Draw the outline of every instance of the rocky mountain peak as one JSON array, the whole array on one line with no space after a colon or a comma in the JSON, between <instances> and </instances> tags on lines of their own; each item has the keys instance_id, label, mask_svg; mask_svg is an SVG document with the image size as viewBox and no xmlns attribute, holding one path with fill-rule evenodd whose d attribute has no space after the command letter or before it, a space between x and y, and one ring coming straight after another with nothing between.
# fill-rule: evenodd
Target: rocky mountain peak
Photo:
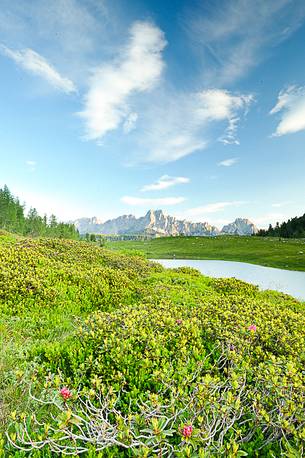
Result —
<instances>
[{"instance_id":1,"label":"rocky mountain peak","mask_svg":"<svg viewBox=\"0 0 305 458\"><path fill-rule=\"evenodd\" d=\"M154 221L159 220L165 218L165 216L162 210L156 210L150 209L145 216L145 217L151 221Z\"/></svg>"},{"instance_id":2,"label":"rocky mountain peak","mask_svg":"<svg viewBox=\"0 0 305 458\"><path fill-rule=\"evenodd\" d=\"M256 234L258 231L257 227L248 219L244 218L236 218L235 221L223 227L221 232L226 234L245 235L249 235Z\"/></svg>"},{"instance_id":3,"label":"rocky mountain peak","mask_svg":"<svg viewBox=\"0 0 305 458\"><path fill-rule=\"evenodd\" d=\"M179 235L194 236L215 236L222 233L225 234L250 235L257 232L257 227L247 219L237 218L234 222L223 227L221 233L218 228L206 222L199 222L195 223L184 220L179 220L172 216L165 214L161 209L155 210L150 209L143 217L137 218L133 215L123 215L117 218L102 223L98 222L97 218L82 218L73 222L81 234L88 233L119 235L140 235L163 236L175 236Z\"/></svg>"}]
</instances>

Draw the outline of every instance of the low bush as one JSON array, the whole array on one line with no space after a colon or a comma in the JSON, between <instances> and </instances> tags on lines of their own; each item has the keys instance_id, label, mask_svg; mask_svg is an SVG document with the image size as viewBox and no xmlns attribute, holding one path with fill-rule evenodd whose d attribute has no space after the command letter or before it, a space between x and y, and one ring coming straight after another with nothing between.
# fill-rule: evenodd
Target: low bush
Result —
<instances>
[{"instance_id":1,"label":"low bush","mask_svg":"<svg viewBox=\"0 0 305 458\"><path fill-rule=\"evenodd\" d=\"M115 253L81 242L24 239L14 244L0 246L0 275L1 289L0 302L4 349L9 347L10 339L20 331L22 339L17 341L14 348L24 350L13 356L9 351L3 355L5 372L0 384L6 414L2 421L2 450L9 456L48 456L71 454L107 457L216 457L220 456L237 457L300 457L304 455L305 435L305 332L305 306L286 295L259 291L257 287L234 279L211 279L203 276L193 269L165 269L140 257ZM8 397L12 384L20 399Z\"/></svg>"}]
</instances>

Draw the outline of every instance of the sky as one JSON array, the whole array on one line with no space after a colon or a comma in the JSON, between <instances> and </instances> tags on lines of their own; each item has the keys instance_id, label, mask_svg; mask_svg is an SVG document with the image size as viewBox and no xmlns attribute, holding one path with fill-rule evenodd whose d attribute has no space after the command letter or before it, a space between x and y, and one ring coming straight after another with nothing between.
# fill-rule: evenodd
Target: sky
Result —
<instances>
[{"instance_id":1,"label":"sky","mask_svg":"<svg viewBox=\"0 0 305 458\"><path fill-rule=\"evenodd\" d=\"M41 213L54 214L64 221L95 216L102 221L124 214L144 215L149 209L162 209L168 214L192 221L207 221L219 227L239 217L248 218L260 227L305 213L305 0L124 0L1 0L0 17L0 187L6 184L15 195Z\"/></svg>"}]
</instances>

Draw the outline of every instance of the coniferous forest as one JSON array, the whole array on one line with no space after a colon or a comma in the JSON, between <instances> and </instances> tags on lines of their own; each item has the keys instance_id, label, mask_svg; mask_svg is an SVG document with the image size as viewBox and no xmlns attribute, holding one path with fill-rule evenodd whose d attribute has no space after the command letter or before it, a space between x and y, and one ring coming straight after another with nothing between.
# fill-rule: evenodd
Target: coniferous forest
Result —
<instances>
[{"instance_id":1,"label":"coniferous forest","mask_svg":"<svg viewBox=\"0 0 305 458\"><path fill-rule=\"evenodd\" d=\"M275 228L270 224L268 230L260 229L257 234L259 236L270 236L274 237L293 238L305 238L305 213L303 216L290 219L286 222L281 223L283 224L276 223Z\"/></svg>"},{"instance_id":2,"label":"coniferous forest","mask_svg":"<svg viewBox=\"0 0 305 458\"><path fill-rule=\"evenodd\" d=\"M0 191L0 229L19 234L36 237L40 236L57 237L69 239L79 239L79 234L74 225L57 221L56 216L52 215L48 218L47 215L40 216L35 208L31 208L26 214L24 204L21 203L19 199L12 194L6 185Z\"/></svg>"}]
</instances>

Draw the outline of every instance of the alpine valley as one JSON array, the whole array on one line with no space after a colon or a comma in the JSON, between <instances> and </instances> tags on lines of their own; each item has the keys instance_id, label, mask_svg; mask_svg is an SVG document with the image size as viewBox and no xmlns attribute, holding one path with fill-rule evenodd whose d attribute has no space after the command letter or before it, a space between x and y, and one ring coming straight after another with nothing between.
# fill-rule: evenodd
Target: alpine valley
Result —
<instances>
[{"instance_id":1,"label":"alpine valley","mask_svg":"<svg viewBox=\"0 0 305 458\"><path fill-rule=\"evenodd\" d=\"M233 222L220 229L206 222L191 222L184 220L179 220L172 216L166 214L161 210L149 210L145 216L137 218L133 215L124 215L107 221L103 223L95 217L91 218L81 218L72 222L81 234L89 233L109 235L145 235L154 237L183 235L188 236L215 236L224 234L239 235L251 235L258 232L257 228L249 219L238 218Z\"/></svg>"}]
</instances>

